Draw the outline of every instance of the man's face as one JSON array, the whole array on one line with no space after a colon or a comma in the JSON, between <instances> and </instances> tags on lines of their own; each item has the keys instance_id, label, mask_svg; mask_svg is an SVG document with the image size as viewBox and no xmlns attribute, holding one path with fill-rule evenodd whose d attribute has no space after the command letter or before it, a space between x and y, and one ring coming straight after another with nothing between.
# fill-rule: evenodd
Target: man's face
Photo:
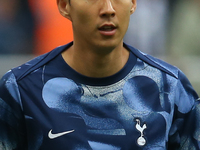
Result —
<instances>
[{"instance_id":1,"label":"man's face","mask_svg":"<svg viewBox=\"0 0 200 150\"><path fill-rule=\"evenodd\" d=\"M74 40L75 42L92 46L94 48L114 48L118 45L123 42L123 38L127 30L129 23L130 16L134 11L136 7L136 0L70 0L70 4L66 8L66 12L68 13L67 18L71 20L73 28L74 36Z\"/></svg>"}]
</instances>

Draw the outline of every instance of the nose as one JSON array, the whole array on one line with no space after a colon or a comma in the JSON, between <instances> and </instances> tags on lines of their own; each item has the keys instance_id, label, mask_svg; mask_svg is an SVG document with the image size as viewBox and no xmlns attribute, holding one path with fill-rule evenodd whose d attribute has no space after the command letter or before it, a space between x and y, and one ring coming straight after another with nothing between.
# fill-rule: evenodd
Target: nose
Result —
<instances>
[{"instance_id":1,"label":"nose","mask_svg":"<svg viewBox=\"0 0 200 150\"><path fill-rule=\"evenodd\" d=\"M102 5L100 6L102 6L100 12L101 17L114 17L116 12L115 11L114 7L113 9L113 5L111 1L112 0L101 0L102 4L101 2Z\"/></svg>"}]
</instances>

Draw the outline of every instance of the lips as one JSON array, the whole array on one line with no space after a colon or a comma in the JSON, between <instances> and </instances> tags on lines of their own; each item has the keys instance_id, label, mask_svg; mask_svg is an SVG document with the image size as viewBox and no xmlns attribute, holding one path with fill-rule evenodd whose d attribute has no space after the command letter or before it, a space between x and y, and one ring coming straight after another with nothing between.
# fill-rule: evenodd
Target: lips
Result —
<instances>
[{"instance_id":1,"label":"lips","mask_svg":"<svg viewBox=\"0 0 200 150\"><path fill-rule=\"evenodd\" d=\"M111 24L105 24L103 25L98 28L100 32L100 34L104 35L105 36L111 36L115 34L116 33L116 29L117 27L115 25Z\"/></svg>"},{"instance_id":2,"label":"lips","mask_svg":"<svg viewBox=\"0 0 200 150\"><path fill-rule=\"evenodd\" d=\"M100 27L99 30L104 31L111 31L115 29L116 29L116 27L112 25L104 25Z\"/></svg>"}]
</instances>

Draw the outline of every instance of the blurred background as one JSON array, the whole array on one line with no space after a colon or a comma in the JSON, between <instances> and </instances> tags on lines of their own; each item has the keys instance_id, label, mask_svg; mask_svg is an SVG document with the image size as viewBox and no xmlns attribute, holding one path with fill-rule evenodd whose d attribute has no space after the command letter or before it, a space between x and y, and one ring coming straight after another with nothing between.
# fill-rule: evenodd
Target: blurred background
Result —
<instances>
[{"instance_id":1,"label":"blurred background","mask_svg":"<svg viewBox=\"0 0 200 150\"><path fill-rule=\"evenodd\" d=\"M125 42L144 52L166 61L179 68L184 72L191 82L196 91L200 96L200 0L137 0L137 9L133 15L131 16L130 23L127 33L124 38ZM19 65L37 56L45 53L60 45L65 44L73 40L72 29L70 21L69 21L60 15L56 4L56 0L0 0L0 78L10 69Z\"/></svg>"}]
</instances>

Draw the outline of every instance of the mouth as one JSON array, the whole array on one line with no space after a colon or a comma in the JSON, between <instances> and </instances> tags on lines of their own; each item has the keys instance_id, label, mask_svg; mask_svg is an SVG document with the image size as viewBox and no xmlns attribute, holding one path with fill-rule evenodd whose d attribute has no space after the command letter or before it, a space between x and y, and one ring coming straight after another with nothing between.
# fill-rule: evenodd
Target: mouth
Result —
<instances>
[{"instance_id":1,"label":"mouth","mask_svg":"<svg viewBox=\"0 0 200 150\"><path fill-rule=\"evenodd\" d=\"M100 27L98 29L102 35L109 36L111 36L115 34L117 27L112 24L108 25L110 24L107 24L103 25Z\"/></svg>"},{"instance_id":2,"label":"mouth","mask_svg":"<svg viewBox=\"0 0 200 150\"><path fill-rule=\"evenodd\" d=\"M100 27L99 30L102 31L111 31L117 28L113 25L104 25Z\"/></svg>"}]
</instances>

